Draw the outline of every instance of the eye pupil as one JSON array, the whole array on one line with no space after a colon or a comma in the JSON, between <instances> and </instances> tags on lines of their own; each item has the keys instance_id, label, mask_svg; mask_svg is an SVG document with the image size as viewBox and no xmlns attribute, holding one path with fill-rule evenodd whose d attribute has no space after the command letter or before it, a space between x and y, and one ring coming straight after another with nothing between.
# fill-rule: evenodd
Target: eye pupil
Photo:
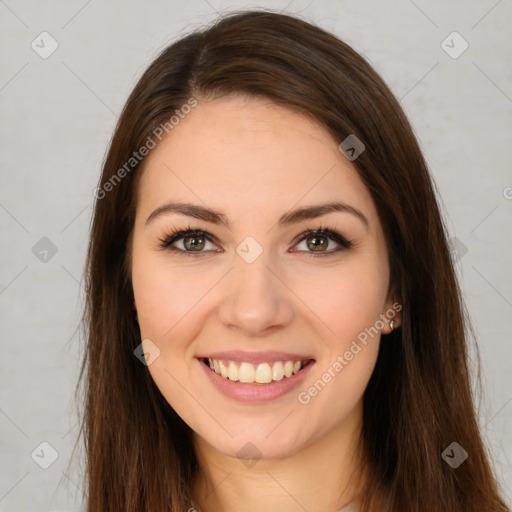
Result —
<instances>
[{"instance_id":1,"label":"eye pupil","mask_svg":"<svg viewBox=\"0 0 512 512\"><path fill-rule=\"evenodd\" d=\"M184 243L186 248L194 250L198 248L201 249L204 247L204 237L193 235L188 236L184 237ZM193 241L189 243L186 243L190 241Z\"/></svg>"},{"instance_id":2,"label":"eye pupil","mask_svg":"<svg viewBox=\"0 0 512 512\"><path fill-rule=\"evenodd\" d=\"M327 238L323 236L313 235L315 236L308 237L308 246L311 250L312 247L315 250L319 248L321 249L325 249L327 247L328 243ZM313 240L312 244L310 246L309 240Z\"/></svg>"}]
</instances>

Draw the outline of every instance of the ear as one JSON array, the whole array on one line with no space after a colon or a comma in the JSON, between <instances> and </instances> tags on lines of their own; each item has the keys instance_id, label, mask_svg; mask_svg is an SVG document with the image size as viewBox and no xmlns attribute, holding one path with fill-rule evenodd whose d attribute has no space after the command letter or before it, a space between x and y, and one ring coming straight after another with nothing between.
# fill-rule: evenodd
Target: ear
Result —
<instances>
[{"instance_id":1,"label":"ear","mask_svg":"<svg viewBox=\"0 0 512 512\"><path fill-rule=\"evenodd\" d=\"M394 297L390 297L390 299L386 302L385 307L381 315L382 320L385 324L382 330L382 334L389 334L400 326L402 322L402 316L401 312L403 308L400 300L398 300Z\"/></svg>"}]
</instances>

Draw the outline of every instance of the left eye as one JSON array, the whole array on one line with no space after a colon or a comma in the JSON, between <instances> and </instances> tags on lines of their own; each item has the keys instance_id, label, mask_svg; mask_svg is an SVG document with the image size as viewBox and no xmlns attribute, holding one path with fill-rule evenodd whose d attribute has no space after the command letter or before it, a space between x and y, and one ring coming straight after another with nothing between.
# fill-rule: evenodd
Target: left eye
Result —
<instances>
[{"instance_id":1,"label":"left eye","mask_svg":"<svg viewBox=\"0 0 512 512\"><path fill-rule=\"evenodd\" d=\"M298 248L302 244L307 248L302 250L314 252L326 252L328 246L332 245L332 241L337 242L332 237L325 234L319 233L314 234L310 234L302 238L300 242L296 247Z\"/></svg>"},{"instance_id":2,"label":"left eye","mask_svg":"<svg viewBox=\"0 0 512 512\"><path fill-rule=\"evenodd\" d=\"M304 251L310 256L316 257L317 256L328 256L343 250L348 249L352 246L352 242L348 240L339 233L325 229L319 229L315 230L311 230L303 234L299 239L300 243L305 242L307 249L313 249ZM334 241L338 246L338 247L328 251L322 250L328 247L330 241Z\"/></svg>"}]
</instances>

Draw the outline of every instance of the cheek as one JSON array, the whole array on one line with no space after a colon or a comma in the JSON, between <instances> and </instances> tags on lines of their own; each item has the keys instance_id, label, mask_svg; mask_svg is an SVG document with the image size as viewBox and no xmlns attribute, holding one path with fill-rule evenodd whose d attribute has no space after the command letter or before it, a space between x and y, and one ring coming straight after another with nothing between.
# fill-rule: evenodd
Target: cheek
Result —
<instances>
[{"instance_id":1,"label":"cheek","mask_svg":"<svg viewBox=\"0 0 512 512\"><path fill-rule=\"evenodd\" d=\"M379 321L385 301L388 283L386 267L382 267L377 259L371 264L367 261L340 267L324 276L316 275L314 288L305 281L301 296L307 305L321 320L314 323L321 329L324 346L323 356L318 363L317 372L309 387L302 389L299 398L299 402L306 405L309 419L313 418L312 431L316 428L328 428L345 418L361 399L375 366L380 346L380 332L383 326ZM326 410L331 411L327 420L323 414ZM314 423L314 418L318 419L319 424Z\"/></svg>"},{"instance_id":2,"label":"cheek","mask_svg":"<svg viewBox=\"0 0 512 512\"><path fill-rule=\"evenodd\" d=\"M207 283L192 272L186 270L170 267L161 256L158 258L149 253L139 253L135 250L133 255L132 276L134 295L137 307L137 314L142 336L161 340L165 337L171 335L174 328L194 307L204 295Z\"/></svg>"},{"instance_id":3,"label":"cheek","mask_svg":"<svg viewBox=\"0 0 512 512\"><path fill-rule=\"evenodd\" d=\"M159 258L148 252L134 250L132 262L132 281L137 310L137 315L142 340L149 339L160 349L159 355L148 368L155 383L168 402L180 415L190 409L190 404L183 390L182 383L190 381L192 370L192 360L187 351L189 347L189 339L193 339L194 334L190 328L190 322L194 309L204 294L204 278L202 286L197 276L171 268Z\"/></svg>"},{"instance_id":4,"label":"cheek","mask_svg":"<svg viewBox=\"0 0 512 512\"><path fill-rule=\"evenodd\" d=\"M381 264L379 258L354 258L335 268L316 272L307 278L301 277L294 286L305 305L318 316L324 326L323 332L329 338L342 345L348 338L352 339L366 328L373 326L381 313L385 302L388 283L388 275L387 268Z\"/></svg>"}]
</instances>

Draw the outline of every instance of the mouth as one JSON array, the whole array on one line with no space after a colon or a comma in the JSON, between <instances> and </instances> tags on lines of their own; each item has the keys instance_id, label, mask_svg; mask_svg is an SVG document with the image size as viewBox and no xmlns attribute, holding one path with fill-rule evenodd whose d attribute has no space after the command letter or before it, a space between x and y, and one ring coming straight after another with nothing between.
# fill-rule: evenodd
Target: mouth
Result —
<instances>
[{"instance_id":1,"label":"mouth","mask_svg":"<svg viewBox=\"0 0 512 512\"><path fill-rule=\"evenodd\" d=\"M244 384L263 385L288 379L293 376L301 372L308 366L314 363L315 359L281 360L265 362L260 362L256 364L246 361L236 361L225 359L208 358L204 357L199 359L208 369L227 380Z\"/></svg>"}]
</instances>

